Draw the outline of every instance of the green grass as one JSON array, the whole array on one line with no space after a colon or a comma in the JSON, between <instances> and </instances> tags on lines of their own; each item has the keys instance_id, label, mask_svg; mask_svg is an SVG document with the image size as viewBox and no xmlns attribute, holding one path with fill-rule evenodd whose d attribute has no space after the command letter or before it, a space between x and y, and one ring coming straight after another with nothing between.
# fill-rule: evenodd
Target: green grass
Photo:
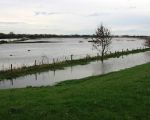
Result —
<instances>
[{"instance_id":1,"label":"green grass","mask_svg":"<svg viewBox=\"0 0 150 120\"><path fill-rule=\"evenodd\" d=\"M53 70L64 69L64 67L79 65L82 65L87 64L92 61L99 60L102 58L99 56L92 57L88 56L88 57L80 59L74 60L67 60L62 62L58 62L54 64L53 63L51 64L44 64L38 65L34 66L36 65L30 66L31 67L26 66L19 68L14 69L12 70L8 70L0 71L0 80L9 79L17 78L18 77L27 75L32 74L43 72L50 70ZM114 58L115 57L119 57L125 55L133 54L143 52L150 51L150 48L146 48L144 49L140 49L130 50L112 53L108 54L104 56L104 59Z\"/></svg>"},{"instance_id":2,"label":"green grass","mask_svg":"<svg viewBox=\"0 0 150 120\"><path fill-rule=\"evenodd\" d=\"M55 86L50 87L32 88L17 89L5 90L0 90L0 120L150 120L150 63L148 63L143 65L117 72L115 72L99 76L90 77L79 80L73 81L69 81L63 82Z\"/></svg>"}]
</instances>

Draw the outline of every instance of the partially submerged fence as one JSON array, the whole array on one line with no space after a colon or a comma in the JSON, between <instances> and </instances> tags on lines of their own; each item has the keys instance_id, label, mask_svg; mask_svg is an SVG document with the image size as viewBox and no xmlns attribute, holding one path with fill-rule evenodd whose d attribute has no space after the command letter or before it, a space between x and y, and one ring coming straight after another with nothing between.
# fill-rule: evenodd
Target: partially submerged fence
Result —
<instances>
[{"instance_id":1,"label":"partially submerged fence","mask_svg":"<svg viewBox=\"0 0 150 120\"><path fill-rule=\"evenodd\" d=\"M74 55L72 54L68 56L62 56L55 58L50 59L50 58L46 56L42 56L41 59L35 59L32 64L24 64L17 66L19 65L16 65L10 64L10 66L5 68L4 65L3 65L1 70L0 71L4 71L9 70L13 71L11 70L15 69L22 68L22 67L35 66L46 64L55 64L66 61L71 61L79 59L88 59L94 57L100 57L100 54L99 53L95 54L86 54ZM143 48L139 48L130 50L129 49L123 50L123 49L120 51L110 52L112 51L107 52L106 56L107 55L113 55L117 57L117 55L126 55L122 53L128 53L128 52L132 53L133 51L133 54L136 50L136 54L139 50L139 52L148 48L143 47Z\"/></svg>"}]
</instances>

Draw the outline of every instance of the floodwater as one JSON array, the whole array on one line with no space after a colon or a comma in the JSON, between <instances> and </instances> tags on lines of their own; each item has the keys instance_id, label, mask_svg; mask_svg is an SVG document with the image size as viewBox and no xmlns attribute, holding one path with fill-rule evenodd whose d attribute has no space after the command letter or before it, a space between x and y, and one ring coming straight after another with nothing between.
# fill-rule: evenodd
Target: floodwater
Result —
<instances>
[{"instance_id":1,"label":"floodwater","mask_svg":"<svg viewBox=\"0 0 150 120\"><path fill-rule=\"evenodd\" d=\"M44 63L50 63L53 61L53 57L55 59L61 60L70 59L70 55L74 55L73 58L74 59L85 57L88 54L92 56L97 54L97 51L93 49L92 44L93 43L87 42L92 39L76 38L50 38L46 39L40 39L23 41L22 43L10 44L1 44L0 47L0 70L2 70L9 69L12 63L13 67L20 67L26 65L26 66L33 65L36 59L37 63L42 63L40 62L44 61ZM136 49L142 47L144 47L144 40L139 39L135 38L113 38L112 41L112 43L109 50L113 52L114 51L121 51L122 49L126 50L127 49ZM38 43L36 42L40 42L43 41L43 43Z\"/></svg>"},{"instance_id":2,"label":"floodwater","mask_svg":"<svg viewBox=\"0 0 150 120\"><path fill-rule=\"evenodd\" d=\"M64 70L50 71L40 73L29 75L22 77L20 77L16 79L0 81L0 89L20 88L24 88L30 86L36 87L41 86L47 86L54 85L62 81L73 79L75 80L81 78L108 73L113 71L117 71L123 69L132 67L138 65L150 62L150 52L145 52L143 53L132 54L125 56L123 56L119 58L112 58L105 60L103 64L99 61L92 62L89 64L85 65L81 65L70 67L66 67Z\"/></svg>"}]
</instances>

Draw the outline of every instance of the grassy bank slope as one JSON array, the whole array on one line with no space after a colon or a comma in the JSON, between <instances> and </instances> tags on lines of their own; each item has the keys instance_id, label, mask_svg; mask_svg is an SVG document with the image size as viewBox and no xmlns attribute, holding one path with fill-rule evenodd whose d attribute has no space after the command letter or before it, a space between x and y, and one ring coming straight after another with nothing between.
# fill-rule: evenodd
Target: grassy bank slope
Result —
<instances>
[{"instance_id":1,"label":"grassy bank slope","mask_svg":"<svg viewBox=\"0 0 150 120\"><path fill-rule=\"evenodd\" d=\"M100 76L91 77L79 80L80 81L70 81L64 82L56 86L51 87L35 88L18 89L10 90L0 90L0 120L45 120L149 120L150 118L150 63L143 65L139 66L129 69Z\"/></svg>"}]
</instances>

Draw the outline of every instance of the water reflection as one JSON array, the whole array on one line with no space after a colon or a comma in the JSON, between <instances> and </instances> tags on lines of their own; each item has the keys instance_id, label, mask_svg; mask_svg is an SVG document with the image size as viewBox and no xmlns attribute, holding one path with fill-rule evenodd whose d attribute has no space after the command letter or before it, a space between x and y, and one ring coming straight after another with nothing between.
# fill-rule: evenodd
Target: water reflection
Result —
<instances>
[{"instance_id":1,"label":"water reflection","mask_svg":"<svg viewBox=\"0 0 150 120\"><path fill-rule=\"evenodd\" d=\"M106 60L105 60L103 64L99 61L91 62L90 64L86 65L81 65L68 67L63 70L51 71L44 72L31 75L23 76L25 77L20 77L16 79L0 81L0 89L19 88L23 88L29 86L44 86L57 84L59 82L66 80L83 78L85 77L103 74L108 73L114 71L118 71L118 70L131 67L145 63L150 62L150 52L146 52L144 53L133 54L131 55L125 56L118 58L113 58Z\"/></svg>"}]
</instances>

